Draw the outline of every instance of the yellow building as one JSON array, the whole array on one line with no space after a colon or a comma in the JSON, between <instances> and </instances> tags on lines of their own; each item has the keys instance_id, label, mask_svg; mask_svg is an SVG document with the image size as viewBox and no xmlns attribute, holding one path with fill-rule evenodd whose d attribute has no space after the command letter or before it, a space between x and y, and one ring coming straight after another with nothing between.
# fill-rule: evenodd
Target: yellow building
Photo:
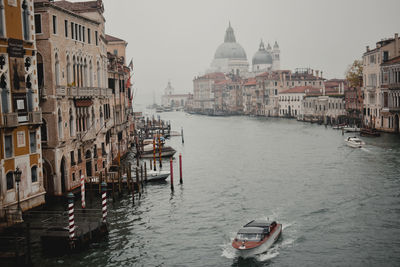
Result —
<instances>
[{"instance_id":1,"label":"yellow building","mask_svg":"<svg viewBox=\"0 0 400 267\"><path fill-rule=\"evenodd\" d=\"M35 26L33 6L33 0L0 0L0 125L0 217L4 215L4 210L18 208L18 195L21 209L26 210L44 203L45 191L43 185L41 141L40 125L42 121L42 115L38 103L38 87L35 36ZM14 172L17 168L21 171L20 182Z\"/></svg>"}]
</instances>

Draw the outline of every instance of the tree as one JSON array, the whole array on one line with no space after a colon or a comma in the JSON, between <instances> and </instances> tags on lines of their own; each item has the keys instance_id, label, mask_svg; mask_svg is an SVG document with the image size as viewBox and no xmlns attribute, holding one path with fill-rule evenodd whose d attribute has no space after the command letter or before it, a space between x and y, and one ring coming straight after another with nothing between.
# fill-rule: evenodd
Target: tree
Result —
<instances>
[{"instance_id":1,"label":"tree","mask_svg":"<svg viewBox=\"0 0 400 267\"><path fill-rule=\"evenodd\" d=\"M361 87L363 83L362 72L363 74L363 65L362 60L356 60L352 63L354 64L349 65L345 73L346 74L346 78L349 83L350 87Z\"/></svg>"}]
</instances>

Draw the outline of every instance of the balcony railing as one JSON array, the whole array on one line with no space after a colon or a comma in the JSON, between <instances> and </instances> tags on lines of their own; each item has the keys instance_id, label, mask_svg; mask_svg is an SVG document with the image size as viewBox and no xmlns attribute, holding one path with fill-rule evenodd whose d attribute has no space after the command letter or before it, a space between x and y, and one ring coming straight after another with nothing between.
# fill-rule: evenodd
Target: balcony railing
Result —
<instances>
[{"instance_id":1,"label":"balcony railing","mask_svg":"<svg viewBox=\"0 0 400 267\"><path fill-rule=\"evenodd\" d=\"M41 111L32 111L34 112L20 113L10 113L2 114L1 119L2 119L1 123L1 127L16 127L20 125L27 124L41 124L42 122L42 115Z\"/></svg>"},{"instance_id":2,"label":"balcony railing","mask_svg":"<svg viewBox=\"0 0 400 267\"><path fill-rule=\"evenodd\" d=\"M107 88L87 87L74 87L58 86L56 89L56 94L57 96L78 97L84 97L103 96L111 96L112 94L112 89Z\"/></svg>"}]
</instances>

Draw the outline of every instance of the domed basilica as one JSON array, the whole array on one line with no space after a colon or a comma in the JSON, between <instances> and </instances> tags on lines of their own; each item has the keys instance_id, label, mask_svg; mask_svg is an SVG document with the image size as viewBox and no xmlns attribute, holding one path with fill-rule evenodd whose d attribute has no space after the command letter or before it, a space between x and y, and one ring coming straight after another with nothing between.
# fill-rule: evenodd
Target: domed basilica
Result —
<instances>
[{"instance_id":1,"label":"domed basilica","mask_svg":"<svg viewBox=\"0 0 400 267\"><path fill-rule=\"evenodd\" d=\"M256 75L256 74L272 70L280 70L280 49L276 41L272 50L269 44L266 49L262 40L257 51L252 58L252 68L250 73L249 70L249 65L246 53L242 46L236 42L234 31L230 23L226 31L224 41L217 49L215 53L214 58L211 64L211 68L207 72L214 72L233 73L237 75L248 77Z\"/></svg>"}]
</instances>

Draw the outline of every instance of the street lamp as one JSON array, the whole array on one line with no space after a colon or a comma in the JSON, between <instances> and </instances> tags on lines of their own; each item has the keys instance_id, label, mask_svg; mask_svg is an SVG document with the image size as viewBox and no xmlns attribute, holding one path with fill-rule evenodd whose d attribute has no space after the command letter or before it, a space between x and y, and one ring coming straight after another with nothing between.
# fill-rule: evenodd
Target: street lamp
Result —
<instances>
[{"instance_id":1,"label":"street lamp","mask_svg":"<svg viewBox=\"0 0 400 267\"><path fill-rule=\"evenodd\" d=\"M20 199L19 184L21 180L21 176L22 172L19 168L18 166L14 172L15 180L15 181L17 185L17 195L18 193L17 197L19 198L17 198L18 211L20 211L21 210L20 205Z\"/></svg>"}]
</instances>

